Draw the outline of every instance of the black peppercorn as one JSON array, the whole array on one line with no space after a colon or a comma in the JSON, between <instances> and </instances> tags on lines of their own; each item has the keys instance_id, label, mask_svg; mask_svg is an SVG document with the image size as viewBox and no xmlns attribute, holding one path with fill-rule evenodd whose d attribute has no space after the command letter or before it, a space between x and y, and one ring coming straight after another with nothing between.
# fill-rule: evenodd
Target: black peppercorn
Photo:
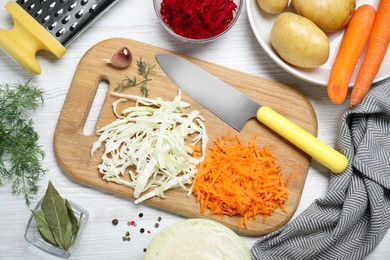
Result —
<instances>
[{"instance_id":1,"label":"black peppercorn","mask_svg":"<svg viewBox=\"0 0 390 260\"><path fill-rule=\"evenodd\" d=\"M143 213L139 213L139 217L142 218L143 217Z\"/></svg>"},{"instance_id":2,"label":"black peppercorn","mask_svg":"<svg viewBox=\"0 0 390 260\"><path fill-rule=\"evenodd\" d=\"M145 231L144 227L143 229L142 227L140 230L141 233L144 233Z\"/></svg>"},{"instance_id":3,"label":"black peppercorn","mask_svg":"<svg viewBox=\"0 0 390 260\"><path fill-rule=\"evenodd\" d=\"M117 220L119 219L113 219L112 222L113 225L117 225L119 221Z\"/></svg>"}]
</instances>

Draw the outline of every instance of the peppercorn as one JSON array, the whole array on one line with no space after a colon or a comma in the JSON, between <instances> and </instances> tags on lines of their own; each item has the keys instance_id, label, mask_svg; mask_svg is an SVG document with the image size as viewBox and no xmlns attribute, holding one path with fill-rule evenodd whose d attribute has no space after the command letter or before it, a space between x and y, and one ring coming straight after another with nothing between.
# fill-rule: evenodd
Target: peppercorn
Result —
<instances>
[{"instance_id":1,"label":"peppercorn","mask_svg":"<svg viewBox=\"0 0 390 260\"><path fill-rule=\"evenodd\" d=\"M136 222L132 220L133 221L128 221L127 224L129 226L136 226Z\"/></svg>"},{"instance_id":2,"label":"peppercorn","mask_svg":"<svg viewBox=\"0 0 390 260\"><path fill-rule=\"evenodd\" d=\"M128 236L130 235L130 232L128 230L125 235Z\"/></svg>"},{"instance_id":3,"label":"peppercorn","mask_svg":"<svg viewBox=\"0 0 390 260\"><path fill-rule=\"evenodd\" d=\"M140 230L141 233L144 233L145 231L144 227L143 229L142 227Z\"/></svg>"},{"instance_id":4,"label":"peppercorn","mask_svg":"<svg viewBox=\"0 0 390 260\"><path fill-rule=\"evenodd\" d=\"M142 218L143 217L143 213L139 213L139 217Z\"/></svg>"},{"instance_id":5,"label":"peppercorn","mask_svg":"<svg viewBox=\"0 0 390 260\"><path fill-rule=\"evenodd\" d=\"M112 222L113 225L117 225L119 223L118 219L113 219Z\"/></svg>"},{"instance_id":6,"label":"peppercorn","mask_svg":"<svg viewBox=\"0 0 390 260\"><path fill-rule=\"evenodd\" d=\"M126 241L127 239L126 235L125 237L124 235L122 238L123 241Z\"/></svg>"},{"instance_id":7,"label":"peppercorn","mask_svg":"<svg viewBox=\"0 0 390 260\"><path fill-rule=\"evenodd\" d=\"M148 250L145 248L144 247L143 252L146 252Z\"/></svg>"},{"instance_id":8,"label":"peppercorn","mask_svg":"<svg viewBox=\"0 0 390 260\"><path fill-rule=\"evenodd\" d=\"M162 220L161 216L160 216L157 218L158 222L160 222Z\"/></svg>"},{"instance_id":9,"label":"peppercorn","mask_svg":"<svg viewBox=\"0 0 390 260\"><path fill-rule=\"evenodd\" d=\"M155 223L154 227L157 228L159 227L159 223Z\"/></svg>"}]
</instances>

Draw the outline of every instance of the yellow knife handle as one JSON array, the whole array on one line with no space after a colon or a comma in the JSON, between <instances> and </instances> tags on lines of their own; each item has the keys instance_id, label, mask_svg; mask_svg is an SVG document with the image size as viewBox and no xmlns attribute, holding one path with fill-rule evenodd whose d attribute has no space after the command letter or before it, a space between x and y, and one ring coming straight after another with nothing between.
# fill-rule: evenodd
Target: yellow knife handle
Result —
<instances>
[{"instance_id":1,"label":"yellow knife handle","mask_svg":"<svg viewBox=\"0 0 390 260\"><path fill-rule=\"evenodd\" d=\"M335 173L340 173L345 170L348 164L348 159L343 155L298 126L267 106L262 106L257 112L257 119L274 131L295 145L303 151Z\"/></svg>"},{"instance_id":2,"label":"yellow knife handle","mask_svg":"<svg viewBox=\"0 0 390 260\"><path fill-rule=\"evenodd\" d=\"M5 7L11 15L14 21L13 29L7 30L0 29L0 47L12 58L28 71L34 74L41 74L41 69L36 59L36 53L40 50L45 50L51 52L59 59L66 51L65 47L41 25L35 20L21 7L14 1L10 0Z\"/></svg>"}]
</instances>

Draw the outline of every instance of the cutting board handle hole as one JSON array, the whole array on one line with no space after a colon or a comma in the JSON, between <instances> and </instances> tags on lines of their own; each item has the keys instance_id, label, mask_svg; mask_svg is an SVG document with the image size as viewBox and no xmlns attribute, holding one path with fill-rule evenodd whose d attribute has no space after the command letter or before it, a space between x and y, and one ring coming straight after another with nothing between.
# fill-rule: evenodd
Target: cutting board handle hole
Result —
<instances>
[{"instance_id":1,"label":"cutting board handle hole","mask_svg":"<svg viewBox=\"0 0 390 260\"><path fill-rule=\"evenodd\" d=\"M97 121L104 103L105 97L106 97L109 86L109 82L105 80L103 80L99 82L93 101L83 128L83 133L88 136L94 133Z\"/></svg>"}]
</instances>

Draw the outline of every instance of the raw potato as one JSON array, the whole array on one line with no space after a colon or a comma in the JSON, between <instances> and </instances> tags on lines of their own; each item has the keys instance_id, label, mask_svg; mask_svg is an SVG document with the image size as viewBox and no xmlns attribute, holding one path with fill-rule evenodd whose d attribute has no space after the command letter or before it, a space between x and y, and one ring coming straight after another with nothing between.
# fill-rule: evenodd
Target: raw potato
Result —
<instances>
[{"instance_id":1,"label":"raw potato","mask_svg":"<svg viewBox=\"0 0 390 260\"><path fill-rule=\"evenodd\" d=\"M308 19L302 16L290 12L286 12L279 15L275 21L272 28L270 37L271 45L283 60L293 65L304 68L315 68L321 66L328 60L330 47L327 35L312 22Z\"/></svg>"},{"instance_id":2,"label":"raw potato","mask_svg":"<svg viewBox=\"0 0 390 260\"><path fill-rule=\"evenodd\" d=\"M257 0L257 2L260 8L267 13L272 14L278 14L282 12L287 6L288 4L288 0Z\"/></svg>"},{"instance_id":3,"label":"raw potato","mask_svg":"<svg viewBox=\"0 0 390 260\"><path fill-rule=\"evenodd\" d=\"M334 32L346 26L350 19L356 8L356 0L292 0L292 3L297 13L309 19L315 23L319 28L326 32Z\"/></svg>"}]
</instances>

